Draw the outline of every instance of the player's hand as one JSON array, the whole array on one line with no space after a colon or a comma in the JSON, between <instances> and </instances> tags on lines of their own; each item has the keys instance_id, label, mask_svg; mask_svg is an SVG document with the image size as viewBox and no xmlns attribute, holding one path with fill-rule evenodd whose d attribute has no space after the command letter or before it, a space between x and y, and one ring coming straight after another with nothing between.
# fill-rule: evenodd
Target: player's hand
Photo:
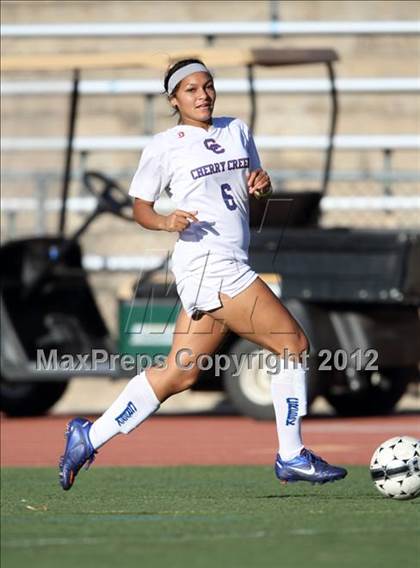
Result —
<instances>
[{"instance_id":1,"label":"player's hand","mask_svg":"<svg viewBox=\"0 0 420 568\"><path fill-rule=\"evenodd\" d=\"M252 171L247 174L247 178L248 188L249 193L258 199L270 195L272 191L271 182L270 178L267 172L261 169L257 169Z\"/></svg>"},{"instance_id":2,"label":"player's hand","mask_svg":"<svg viewBox=\"0 0 420 568\"><path fill-rule=\"evenodd\" d=\"M196 216L199 211L194 211L190 212L181 210L176 210L165 218L165 230L169 232L181 232L189 226L191 222L200 222Z\"/></svg>"}]
</instances>

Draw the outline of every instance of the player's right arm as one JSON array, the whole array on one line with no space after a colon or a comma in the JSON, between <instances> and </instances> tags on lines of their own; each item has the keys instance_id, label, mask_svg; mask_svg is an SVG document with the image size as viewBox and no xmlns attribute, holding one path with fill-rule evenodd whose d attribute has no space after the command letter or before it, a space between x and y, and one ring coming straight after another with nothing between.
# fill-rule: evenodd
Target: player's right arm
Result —
<instances>
[{"instance_id":1,"label":"player's right arm","mask_svg":"<svg viewBox=\"0 0 420 568\"><path fill-rule=\"evenodd\" d=\"M139 198L136 198L134 202L133 211L133 215L136 222L145 228L153 230L161 230L171 232L181 232L189 226L190 222L199 222L196 216L197 211L190 212L178 209L169 215L167 216L158 214L154 210L154 202L147 201Z\"/></svg>"},{"instance_id":2,"label":"player's right arm","mask_svg":"<svg viewBox=\"0 0 420 568\"><path fill-rule=\"evenodd\" d=\"M152 140L145 148L141 156L138 168L131 183L129 194L135 198L133 212L134 220L143 227L152 230L162 230L172 232L180 232L187 228L191 222L197 222L196 211L186 211L178 209L167 216L158 214L154 209L154 204L163 190L170 186L171 178L168 162L168 150L165 145L164 132L154 136Z\"/></svg>"}]
</instances>

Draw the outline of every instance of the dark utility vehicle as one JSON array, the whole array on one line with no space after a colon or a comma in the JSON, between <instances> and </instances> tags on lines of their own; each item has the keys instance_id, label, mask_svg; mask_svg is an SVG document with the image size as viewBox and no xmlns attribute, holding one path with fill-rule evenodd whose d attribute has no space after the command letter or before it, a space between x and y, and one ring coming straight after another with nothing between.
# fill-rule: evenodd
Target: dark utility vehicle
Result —
<instances>
[{"instance_id":1,"label":"dark utility vehicle","mask_svg":"<svg viewBox=\"0 0 420 568\"><path fill-rule=\"evenodd\" d=\"M270 66L325 64L331 83L331 108L329 138L320 191L280 192L268 201L252 200L250 219L252 232L250 263L281 298L306 331L312 342L309 364L310 401L322 393L340 415L384 413L390 412L411 381L418 379L420 352L420 233L410 231L327 229L319 228L320 202L326 192L329 178L337 113L337 94L335 88L333 63L338 58L333 50L257 49L251 51L247 65L250 85L251 127L255 123L256 109L253 69L255 65ZM111 338L96 303L81 261L82 253L78 239L100 213L109 212L130 219L131 202L117 183L98 172L87 172L84 177L86 187L98 197L97 208L74 235L66 237L64 229L78 95L78 74L76 70L70 108L68 145L63 183L63 199L58 236L27 239L5 243L0 250L2 265L1 292L1 409L9 415L33 415L45 412L58 400L72 376L108 376L114 378L130 375L118 364L111 368L108 361L91 368L90 360L79 358L95 349L110 354L117 354L117 341ZM168 352L171 340L171 328L178 309L174 288L157 282L157 271L144 274L136 289L135 298L120 301L120 351L135 354ZM217 378L212 371L203 372L199 388L225 388L235 409L242 413L262 420L273 416L267 371L259 368L258 358L250 358L254 363L237 374L231 366ZM238 357L259 351L256 345L230 334L220 352ZM73 368L40 369L55 354L59 360L61 355L74 355ZM163 326L160 334L145 334L145 320L156 332L156 324ZM148 314L151 296L154 310ZM44 353L44 361L39 360L39 349Z\"/></svg>"}]
</instances>

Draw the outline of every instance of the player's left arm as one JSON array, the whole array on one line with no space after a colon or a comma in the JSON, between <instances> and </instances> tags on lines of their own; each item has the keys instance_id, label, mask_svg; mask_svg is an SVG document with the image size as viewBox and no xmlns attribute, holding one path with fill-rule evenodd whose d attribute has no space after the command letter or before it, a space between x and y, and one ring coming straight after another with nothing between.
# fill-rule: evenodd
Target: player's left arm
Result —
<instances>
[{"instance_id":1,"label":"player's left arm","mask_svg":"<svg viewBox=\"0 0 420 568\"><path fill-rule=\"evenodd\" d=\"M269 196L272 192L271 180L267 172L262 169L259 154L253 137L247 126L243 124L247 140L247 148L249 160L249 172L247 175L248 190L250 195L252 195L257 199Z\"/></svg>"}]
</instances>

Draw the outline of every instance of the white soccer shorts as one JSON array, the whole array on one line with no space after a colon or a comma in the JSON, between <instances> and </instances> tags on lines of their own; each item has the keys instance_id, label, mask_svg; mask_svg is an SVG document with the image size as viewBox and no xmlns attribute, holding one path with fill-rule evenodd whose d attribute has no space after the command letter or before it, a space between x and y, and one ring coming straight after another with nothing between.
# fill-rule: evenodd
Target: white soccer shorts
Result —
<instances>
[{"instance_id":1,"label":"white soccer shorts","mask_svg":"<svg viewBox=\"0 0 420 568\"><path fill-rule=\"evenodd\" d=\"M187 267L184 263L179 263L173 258L172 270L175 276L178 295L187 314L194 319L199 319L201 313L216 309L223 305L219 295L221 292L233 298L248 287L258 276L246 262L212 254L197 259Z\"/></svg>"}]
</instances>

